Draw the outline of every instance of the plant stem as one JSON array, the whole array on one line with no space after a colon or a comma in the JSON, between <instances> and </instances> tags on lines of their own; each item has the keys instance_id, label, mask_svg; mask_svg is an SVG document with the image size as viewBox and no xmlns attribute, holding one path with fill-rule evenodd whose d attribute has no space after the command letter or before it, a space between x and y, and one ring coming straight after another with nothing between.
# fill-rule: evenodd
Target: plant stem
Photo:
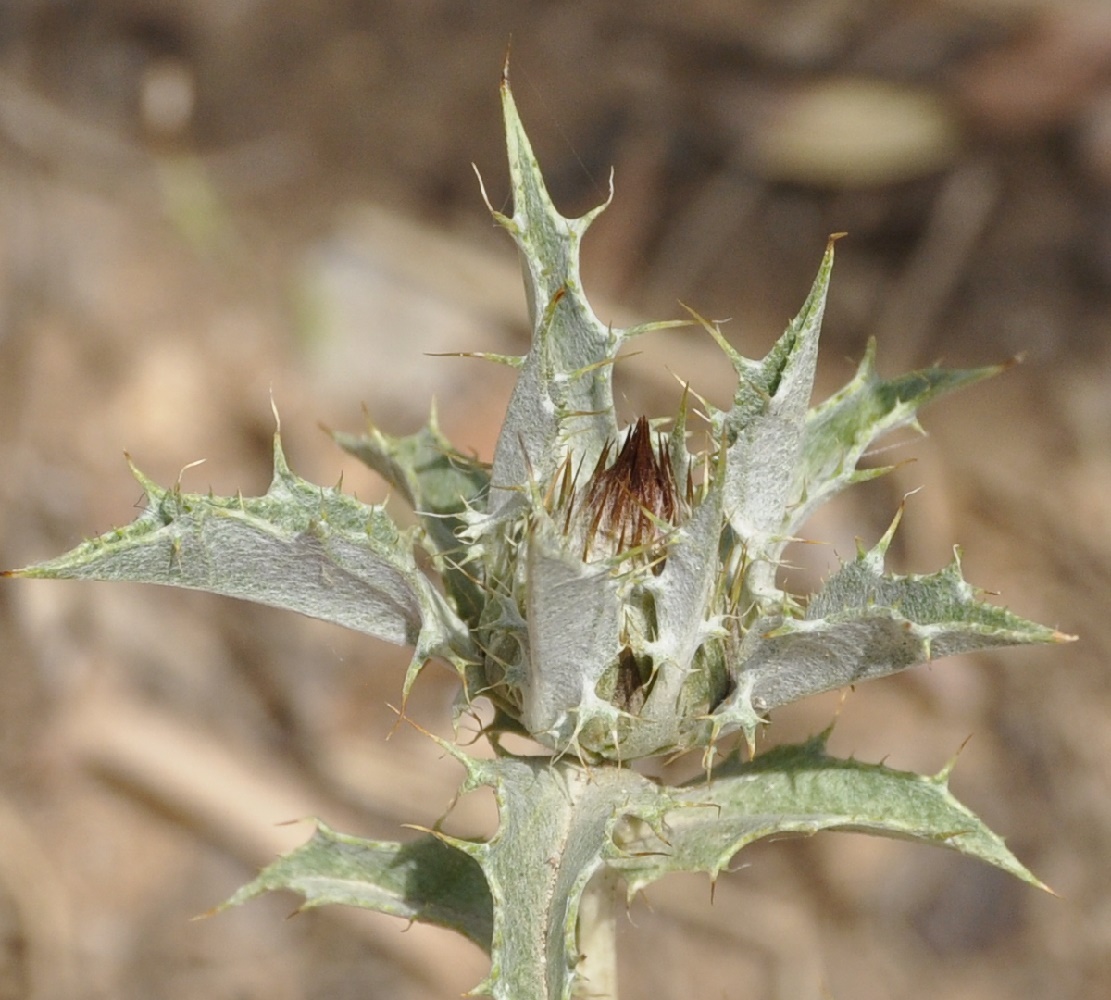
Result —
<instances>
[{"instance_id":1,"label":"plant stem","mask_svg":"<svg viewBox=\"0 0 1111 1000\"><path fill-rule=\"evenodd\" d=\"M578 969L582 981L577 995L585 1000L618 1000L618 979L616 929L620 879L617 873L604 866L588 884L581 899L578 927L578 944L581 957Z\"/></svg>"}]
</instances>

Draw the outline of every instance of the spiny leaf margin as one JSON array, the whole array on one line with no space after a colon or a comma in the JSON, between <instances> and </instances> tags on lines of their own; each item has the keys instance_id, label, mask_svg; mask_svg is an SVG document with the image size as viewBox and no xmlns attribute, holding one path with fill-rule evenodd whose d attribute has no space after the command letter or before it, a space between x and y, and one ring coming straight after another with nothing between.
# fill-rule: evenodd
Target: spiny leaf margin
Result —
<instances>
[{"instance_id":1,"label":"spiny leaf margin","mask_svg":"<svg viewBox=\"0 0 1111 1000\"><path fill-rule=\"evenodd\" d=\"M180 481L172 488L160 487L132 465L132 471L145 493L145 508L133 522L88 541L55 559L9 573L28 578L142 582L201 590L289 610L334 623L400 645L416 646L415 664L437 655L458 663L473 655L467 629L419 569L413 553L414 533L399 531L382 506L365 504L335 488L318 487L291 472L276 433L274 441L274 475L268 491L260 497L220 497L182 492Z\"/></svg>"}]
</instances>

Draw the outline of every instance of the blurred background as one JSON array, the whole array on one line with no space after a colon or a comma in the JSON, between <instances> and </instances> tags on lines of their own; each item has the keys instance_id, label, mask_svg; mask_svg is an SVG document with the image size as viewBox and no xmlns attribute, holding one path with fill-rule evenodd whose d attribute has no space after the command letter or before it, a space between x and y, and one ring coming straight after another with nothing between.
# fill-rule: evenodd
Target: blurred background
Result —
<instances>
[{"instance_id":1,"label":"blurred background","mask_svg":"<svg viewBox=\"0 0 1111 1000\"><path fill-rule=\"evenodd\" d=\"M872 542L913 489L892 559L898 571L933 572L962 544L966 576L1019 613L1083 637L1071 647L1012 650L944 662L777 713L772 738L801 739L840 715L832 750L934 773L963 748L951 785L1059 895L1056 899L948 852L842 833L751 847L711 894L706 878L665 880L635 902L623 932L624 996L658 998L1093 998L1111 990L1111 617L1111 6L1104 0L687 0L685 4L405 0L4 0L0 27L0 565L38 561L135 516L140 493L120 452L160 483L260 494L269 482L273 396L291 464L304 477L380 501L384 487L335 448L317 425L359 430L362 404L385 431L415 431L435 396L444 430L459 445L489 458L511 383L504 369L435 352L524 352L528 340L514 248L481 204L473 161L495 207L507 207L497 82L509 38L515 94L558 205L569 216L597 205L615 168L616 198L585 243L584 279L600 317L616 322L681 316L680 301L718 319L743 354L760 357L803 301L829 233L844 230L825 326L820 394L847 381L872 335L885 375L935 362L970 367L1024 355L1024 364L923 414L927 432L873 459L899 468L820 513L796 555L799 586L813 587L860 538ZM362 835L395 839L445 813L461 773L394 713L408 653L295 616L184 592L111 585L5 582L0 596L0 998L429 998L459 995L484 975L482 955L451 935L353 911L317 911L286 920L298 900L279 896L195 922L274 856L308 837L307 815ZM721 405L733 389L727 365L703 334L664 335L617 369L622 418L673 410L682 378ZM447 671L427 670L407 708L420 725L447 735L455 686ZM465 800L448 824L463 834L490 828L490 802Z\"/></svg>"}]
</instances>

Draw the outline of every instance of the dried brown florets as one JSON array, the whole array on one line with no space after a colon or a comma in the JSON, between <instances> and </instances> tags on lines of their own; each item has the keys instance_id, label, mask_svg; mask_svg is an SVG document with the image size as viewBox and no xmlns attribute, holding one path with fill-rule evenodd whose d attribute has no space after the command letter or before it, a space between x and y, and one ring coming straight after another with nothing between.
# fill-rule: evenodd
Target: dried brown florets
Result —
<instances>
[{"instance_id":1,"label":"dried brown florets","mask_svg":"<svg viewBox=\"0 0 1111 1000\"><path fill-rule=\"evenodd\" d=\"M654 442L647 417L640 417L611 464L607 465L612 446L608 445L604 448L593 473L581 494L581 512L586 524L583 556L585 561L599 544L612 554L623 554L635 550L642 551L654 560L661 555L659 550L669 529L676 523L681 506L669 458L661 442Z\"/></svg>"}]
</instances>

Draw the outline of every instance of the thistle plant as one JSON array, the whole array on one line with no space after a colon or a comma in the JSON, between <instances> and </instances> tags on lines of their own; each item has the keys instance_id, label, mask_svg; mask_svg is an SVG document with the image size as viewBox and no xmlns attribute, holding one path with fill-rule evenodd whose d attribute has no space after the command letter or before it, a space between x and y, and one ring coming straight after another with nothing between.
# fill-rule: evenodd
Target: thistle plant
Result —
<instances>
[{"instance_id":1,"label":"thistle plant","mask_svg":"<svg viewBox=\"0 0 1111 1000\"><path fill-rule=\"evenodd\" d=\"M496 752L482 759L447 741L441 745L464 769L461 792L491 785L499 811L498 831L484 842L459 839L436 828L399 843L356 839L319 824L309 843L268 867L225 906L277 889L300 893L308 906L355 905L454 929L489 952L490 974L473 992L505 1000L616 996L613 919L622 902L671 871L705 872L714 880L746 844L774 834L842 829L931 843L982 859L1036 886L1041 884L948 789L948 769L929 777L829 755L825 732L802 744L755 751L773 710L804 697L880 677L953 654L1006 645L1055 642L1070 638L985 602L962 576L959 558L937 573L901 577L884 569L895 526L840 567L810 596L791 594L780 585L785 550L811 512L844 488L888 470L857 468L866 450L881 434L910 426L924 403L1000 371L930 368L887 380L876 374L871 345L851 382L811 409L819 334L834 255L831 238L802 309L763 360L744 358L714 325L697 316L617 330L597 319L578 277L580 240L604 204L577 220L561 216L551 202L504 76L502 94L514 214L491 213L520 249L533 338L525 357L483 356L517 369L517 379L491 465L454 448L434 421L410 436L334 434L339 445L382 475L419 516L415 527L401 531L383 508L304 481L289 469L276 434L273 482L261 497L194 495L156 484L134 469L147 500L137 520L14 576L141 581L205 590L300 612L415 649L403 690L433 658L448 663L460 677L459 712L483 698L494 707L482 732ZM700 326L717 342L738 383L731 405L721 410L687 391L673 419L618 425L611 388L615 360L632 339L683 324ZM642 775L635 762L690 751L700 754L700 777L674 787ZM507 732L529 736L545 753L515 756L503 745Z\"/></svg>"}]
</instances>

